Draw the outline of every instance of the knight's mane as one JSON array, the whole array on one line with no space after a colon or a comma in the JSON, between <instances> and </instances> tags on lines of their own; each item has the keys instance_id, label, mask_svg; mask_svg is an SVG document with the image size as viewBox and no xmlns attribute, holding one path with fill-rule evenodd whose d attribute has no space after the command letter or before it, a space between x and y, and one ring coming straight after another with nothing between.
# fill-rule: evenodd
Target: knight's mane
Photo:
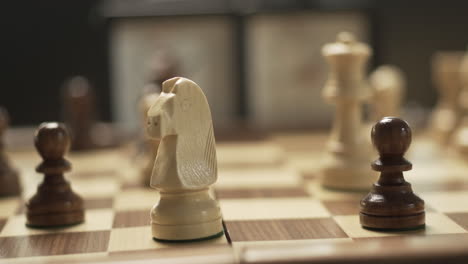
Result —
<instances>
[{"instance_id":1,"label":"knight's mane","mask_svg":"<svg viewBox=\"0 0 468 264\"><path fill-rule=\"evenodd\" d=\"M217 167L215 141L212 124L211 112L206 98L200 87L195 83L190 80L180 77L176 77L163 82L163 92L171 93L175 93L173 122L177 133L177 144L176 148L177 170L181 183L186 187L195 189L205 187L214 183L217 177Z\"/></svg>"}]
</instances>

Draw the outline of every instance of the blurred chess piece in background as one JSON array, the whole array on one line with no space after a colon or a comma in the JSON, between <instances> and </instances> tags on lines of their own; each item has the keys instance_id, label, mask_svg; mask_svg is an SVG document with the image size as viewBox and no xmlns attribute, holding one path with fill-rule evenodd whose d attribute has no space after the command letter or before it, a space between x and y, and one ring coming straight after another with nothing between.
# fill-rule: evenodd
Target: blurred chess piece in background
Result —
<instances>
[{"instance_id":1,"label":"blurred chess piece in background","mask_svg":"<svg viewBox=\"0 0 468 264\"><path fill-rule=\"evenodd\" d=\"M9 115L6 109L0 106L0 197L7 196L15 196L20 194L21 190L20 186L19 179L18 171L12 167L11 163L5 151L4 136L5 132L8 128L9 124Z\"/></svg>"},{"instance_id":2,"label":"blurred chess piece in background","mask_svg":"<svg viewBox=\"0 0 468 264\"><path fill-rule=\"evenodd\" d=\"M71 150L88 150L96 147L91 136L91 130L96 121L96 105L94 92L88 80L82 76L75 76L66 82L63 89L63 115L65 122L71 133L72 141Z\"/></svg>"},{"instance_id":3,"label":"blurred chess piece in background","mask_svg":"<svg viewBox=\"0 0 468 264\"><path fill-rule=\"evenodd\" d=\"M391 65L382 65L372 72L369 78L369 81L373 94L371 102L372 104L372 110L370 114L370 120L371 126L376 122L384 117L388 116L401 117L401 106L406 93L406 79L402 70L395 66Z\"/></svg>"},{"instance_id":4,"label":"blurred chess piece in background","mask_svg":"<svg viewBox=\"0 0 468 264\"><path fill-rule=\"evenodd\" d=\"M367 190L377 175L369 169L369 165L372 160L372 147L368 139L370 133L364 132L366 127L362 119L363 103L371 97L371 90L364 75L365 65L373 52L367 44L357 41L352 33L342 32L338 34L336 42L324 45L322 53L329 65L329 77L323 90L323 95L325 99L336 106L335 117L326 153L323 160L321 169L322 185L327 188L345 190Z\"/></svg>"},{"instance_id":5,"label":"blurred chess piece in background","mask_svg":"<svg viewBox=\"0 0 468 264\"><path fill-rule=\"evenodd\" d=\"M464 54L461 52L436 52L432 58L432 70L433 82L437 89L439 95L437 104L430 117L429 122L429 132L434 139L440 144L444 146L450 143L451 137L459 125L461 114L459 99L462 88L461 79L461 64ZM465 108L468 109L468 99L466 102L461 104L461 107L466 106Z\"/></svg>"},{"instance_id":6,"label":"blurred chess piece in background","mask_svg":"<svg viewBox=\"0 0 468 264\"><path fill-rule=\"evenodd\" d=\"M461 84L461 89L460 94L455 97L459 101L455 100L454 104L460 106L460 123L454 134L453 141L454 144L460 153L464 155L468 155L468 53L465 53L462 60L460 65L458 78Z\"/></svg>"},{"instance_id":7,"label":"blurred chess piece in background","mask_svg":"<svg viewBox=\"0 0 468 264\"><path fill-rule=\"evenodd\" d=\"M146 134L147 118L147 113L158 97L162 89L162 83L166 80L176 76L177 68L176 60L167 52L160 51L153 56L149 62L147 77L147 82L143 88L141 96L138 103L138 108L140 115L141 125L139 133L139 139L137 143L137 156L141 163L139 163L141 168L141 182L143 186L149 186L151 176L159 144L159 140L150 137Z\"/></svg>"},{"instance_id":8,"label":"blurred chess piece in background","mask_svg":"<svg viewBox=\"0 0 468 264\"><path fill-rule=\"evenodd\" d=\"M98 119L97 103L95 92L87 78L80 76L75 76L65 82L62 92L62 113L64 121L70 131L72 140L71 151L84 151L115 146L122 141L123 136L119 129L111 123L100 122Z\"/></svg>"}]
</instances>

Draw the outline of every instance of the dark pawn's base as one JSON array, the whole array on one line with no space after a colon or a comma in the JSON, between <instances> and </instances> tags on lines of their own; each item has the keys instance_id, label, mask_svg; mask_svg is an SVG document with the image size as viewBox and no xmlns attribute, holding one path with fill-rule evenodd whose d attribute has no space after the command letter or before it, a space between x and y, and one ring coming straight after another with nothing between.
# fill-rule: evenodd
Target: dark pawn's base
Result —
<instances>
[{"instance_id":1,"label":"dark pawn's base","mask_svg":"<svg viewBox=\"0 0 468 264\"><path fill-rule=\"evenodd\" d=\"M400 232L413 231L425 229L425 224L423 224L423 225L410 228L393 229L385 228L373 228L362 226L363 228L371 231L388 232Z\"/></svg>"},{"instance_id":2,"label":"dark pawn's base","mask_svg":"<svg viewBox=\"0 0 468 264\"><path fill-rule=\"evenodd\" d=\"M84 211L74 211L66 213L43 214L31 215L27 214L27 219L26 226L33 228L52 228L65 227L79 224L84 222Z\"/></svg>"},{"instance_id":3,"label":"dark pawn's base","mask_svg":"<svg viewBox=\"0 0 468 264\"><path fill-rule=\"evenodd\" d=\"M382 216L372 215L360 213L360 222L363 227L370 230L381 231L404 231L415 230L425 228L425 212L417 214L404 216Z\"/></svg>"},{"instance_id":4,"label":"dark pawn's base","mask_svg":"<svg viewBox=\"0 0 468 264\"><path fill-rule=\"evenodd\" d=\"M153 240L157 242L170 243L186 243L203 241L212 239L220 237L224 234L224 231L222 231L218 233L217 234L206 237L194 239L186 240L172 240L160 239L153 237Z\"/></svg>"}]
</instances>

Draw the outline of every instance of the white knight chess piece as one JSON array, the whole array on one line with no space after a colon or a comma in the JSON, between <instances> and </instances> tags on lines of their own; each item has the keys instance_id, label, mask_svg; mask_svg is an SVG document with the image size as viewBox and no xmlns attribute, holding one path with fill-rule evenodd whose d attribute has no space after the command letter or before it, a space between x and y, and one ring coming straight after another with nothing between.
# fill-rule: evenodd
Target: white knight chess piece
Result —
<instances>
[{"instance_id":1,"label":"white knight chess piece","mask_svg":"<svg viewBox=\"0 0 468 264\"><path fill-rule=\"evenodd\" d=\"M152 233L154 239L166 241L182 241L202 239L216 237L223 234L222 219L218 203L210 196L209 187L217 181L217 165L215 143L211 115L207 100L200 87L190 80L179 77L167 80L163 84L162 92L148 112L147 127L148 136L161 140L151 178L151 187L160 191L160 201L152 208L151 215Z\"/></svg>"}]
</instances>

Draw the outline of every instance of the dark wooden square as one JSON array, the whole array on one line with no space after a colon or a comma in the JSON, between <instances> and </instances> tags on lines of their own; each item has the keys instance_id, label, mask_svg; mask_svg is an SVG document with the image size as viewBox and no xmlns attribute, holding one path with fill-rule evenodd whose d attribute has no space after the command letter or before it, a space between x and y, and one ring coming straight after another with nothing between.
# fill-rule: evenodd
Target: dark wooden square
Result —
<instances>
[{"instance_id":1,"label":"dark wooden square","mask_svg":"<svg viewBox=\"0 0 468 264\"><path fill-rule=\"evenodd\" d=\"M135 227L142 226L150 225L150 211L148 210L136 210L132 211L124 211L116 212L114 217L113 228Z\"/></svg>"},{"instance_id":2,"label":"dark wooden square","mask_svg":"<svg viewBox=\"0 0 468 264\"><path fill-rule=\"evenodd\" d=\"M309 197L309 194L301 187L286 187L282 188L249 188L227 189L220 189L216 190L216 195L217 199L227 199L250 198L284 198L305 197Z\"/></svg>"},{"instance_id":3,"label":"dark wooden square","mask_svg":"<svg viewBox=\"0 0 468 264\"><path fill-rule=\"evenodd\" d=\"M7 221L7 219L0 219L0 234Z\"/></svg>"},{"instance_id":4,"label":"dark wooden square","mask_svg":"<svg viewBox=\"0 0 468 264\"><path fill-rule=\"evenodd\" d=\"M448 213L447 216L454 221L459 225L464 228L464 229L468 231L468 213Z\"/></svg>"},{"instance_id":5,"label":"dark wooden square","mask_svg":"<svg viewBox=\"0 0 468 264\"><path fill-rule=\"evenodd\" d=\"M351 200L347 200L343 201L343 200L335 201L329 200L331 201L322 201L322 203L332 215L358 215L360 210L360 199L349 199Z\"/></svg>"},{"instance_id":6,"label":"dark wooden square","mask_svg":"<svg viewBox=\"0 0 468 264\"><path fill-rule=\"evenodd\" d=\"M6 258L28 257L37 256L45 256L56 255L75 254L101 252L107 251L110 234L110 231L96 231L92 232L60 233L50 234L46 234L27 236L5 237L0 237L0 258Z\"/></svg>"},{"instance_id":7,"label":"dark wooden square","mask_svg":"<svg viewBox=\"0 0 468 264\"><path fill-rule=\"evenodd\" d=\"M99 198L95 199L85 199L84 201L85 209L99 209L112 208L113 206L113 198Z\"/></svg>"},{"instance_id":8,"label":"dark wooden square","mask_svg":"<svg viewBox=\"0 0 468 264\"><path fill-rule=\"evenodd\" d=\"M242 241L257 241L280 240L320 239L325 238L345 238L349 237L345 233L332 218L308 218L306 219L281 219L269 220L225 221L226 235L231 242Z\"/></svg>"}]
</instances>

